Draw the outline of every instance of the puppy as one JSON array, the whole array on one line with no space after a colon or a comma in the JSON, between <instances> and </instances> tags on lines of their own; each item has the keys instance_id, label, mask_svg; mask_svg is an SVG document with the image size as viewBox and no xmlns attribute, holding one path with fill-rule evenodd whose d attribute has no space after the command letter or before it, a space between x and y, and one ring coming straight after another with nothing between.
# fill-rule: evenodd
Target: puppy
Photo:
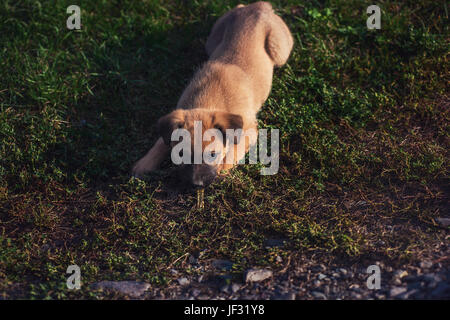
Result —
<instances>
[{"instance_id":1,"label":"puppy","mask_svg":"<svg viewBox=\"0 0 450 320\"><path fill-rule=\"evenodd\" d=\"M215 23L206 43L206 49L209 59L196 73L178 101L176 110L158 120L158 128L160 137L146 155L137 162L132 171L134 177L140 177L146 172L155 170L168 155L177 142L171 141L172 132L176 129L186 129L191 135L191 155L198 150L201 154L207 146L213 155L221 161L183 165L181 171L185 180L195 186L207 186L220 171L229 169L243 158L251 145L256 143L254 136L242 139L239 135L231 140L214 141L208 144L201 139L202 143L195 145L194 122L201 121L202 132L214 128L220 130L224 135L227 129L240 129L244 132L249 129L257 130L257 113L270 94L274 67L279 67L285 64L292 50L293 40L291 33L282 19L275 14L269 2L257 2L249 5L239 5L225 14Z\"/></svg>"}]
</instances>

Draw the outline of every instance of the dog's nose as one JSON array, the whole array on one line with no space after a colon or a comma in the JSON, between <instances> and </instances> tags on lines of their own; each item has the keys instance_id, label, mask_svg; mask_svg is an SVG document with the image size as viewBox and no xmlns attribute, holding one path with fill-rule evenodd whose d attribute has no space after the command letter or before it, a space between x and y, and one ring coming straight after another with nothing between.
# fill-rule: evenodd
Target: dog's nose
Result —
<instances>
[{"instance_id":1,"label":"dog's nose","mask_svg":"<svg viewBox=\"0 0 450 320\"><path fill-rule=\"evenodd\" d=\"M204 183L202 179L196 179L194 178L192 182L193 185L197 187L201 187L205 184Z\"/></svg>"},{"instance_id":2,"label":"dog's nose","mask_svg":"<svg viewBox=\"0 0 450 320\"><path fill-rule=\"evenodd\" d=\"M191 183L196 187L204 187L210 184L214 179L216 175L216 173L215 169L211 166L204 164L200 164L202 165L194 165L192 173L192 178Z\"/></svg>"}]
</instances>

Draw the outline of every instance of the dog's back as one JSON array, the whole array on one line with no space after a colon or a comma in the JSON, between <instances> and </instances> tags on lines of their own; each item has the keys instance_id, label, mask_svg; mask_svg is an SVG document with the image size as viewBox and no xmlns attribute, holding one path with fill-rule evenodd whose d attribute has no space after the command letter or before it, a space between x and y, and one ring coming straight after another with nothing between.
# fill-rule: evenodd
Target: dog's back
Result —
<instances>
[{"instance_id":1,"label":"dog's back","mask_svg":"<svg viewBox=\"0 0 450 320\"><path fill-rule=\"evenodd\" d=\"M246 6L240 5L230 11L219 19L214 26L208 39L206 45L206 50L211 60L216 60L229 63L233 63L238 65L245 69L250 68L259 67L263 61L259 61L259 59L269 58L274 66L280 66L284 65L288 58L293 46L293 40L290 31L284 22L279 16L275 14L270 3L266 2L257 2Z\"/></svg>"},{"instance_id":2,"label":"dog's back","mask_svg":"<svg viewBox=\"0 0 450 320\"><path fill-rule=\"evenodd\" d=\"M270 93L274 66L280 66L286 63L293 46L293 41L290 31L282 19L275 14L270 3L266 2L257 2L246 6L240 5L228 12L216 22L206 43L206 50L211 59L198 71L181 97L178 104L178 108L195 108L218 109L243 115L245 125L253 125L256 120L256 114Z\"/></svg>"}]
</instances>

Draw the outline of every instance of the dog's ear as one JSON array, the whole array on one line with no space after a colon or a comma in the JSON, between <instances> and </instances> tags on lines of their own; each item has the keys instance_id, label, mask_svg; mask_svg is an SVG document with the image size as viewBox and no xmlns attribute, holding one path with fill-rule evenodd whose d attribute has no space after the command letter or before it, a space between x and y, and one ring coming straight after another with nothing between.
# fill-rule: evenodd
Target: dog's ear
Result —
<instances>
[{"instance_id":1,"label":"dog's ear","mask_svg":"<svg viewBox=\"0 0 450 320\"><path fill-rule=\"evenodd\" d=\"M226 129L240 130L234 135L234 144L238 144L240 140L242 134L243 124L243 120L241 116L235 114L224 112L215 113L213 122L215 128L220 130L222 132L224 139L224 145L226 142Z\"/></svg>"},{"instance_id":2,"label":"dog's ear","mask_svg":"<svg viewBox=\"0 0 450 320\"><path fill-rule=\"evenodd\" d=\"M166 145L170 145L171 137L173 131L178 128L182 128L184 124L184 110L176 110L171 113L165 116L161 117L158 121L157 125L157 129L159 133L163 139Z\"/></svg>"}]
</instances>

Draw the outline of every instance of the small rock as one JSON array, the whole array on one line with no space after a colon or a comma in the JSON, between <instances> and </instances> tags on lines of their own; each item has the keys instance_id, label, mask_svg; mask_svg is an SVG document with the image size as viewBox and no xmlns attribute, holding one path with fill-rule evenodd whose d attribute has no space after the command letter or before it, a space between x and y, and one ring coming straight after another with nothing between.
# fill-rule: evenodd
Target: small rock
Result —
<instances>
[{"instance_id":1,"label":"small rock","mask_svg":"<svg viewBox=\"0 0 450 320\"><path fill-rule=\"evenodd\" d=\"M320 273L318 276L318 279L321 280L325 279L328 277L324 274Z\"/></svg>"},{"instance_id":2,"label":"small rock","mask_svg":"<svg viewBox=\"0 0 450 320\"><path fill-rule=\"evenodd\" d=\"M330 287L327 285L323 287L323 291L326 296L329 296L330 291Z\"/></svg>"},{"instance_id":3,"label":"small rock","mask_svg":"<svg viewBox=\"0 0 450 320\"><path fill-rule=\"evenodd\" d=\"M276 258L276 262L280 263L284 260L279 256L277 256Z\"/></svg>"},{"instance_id":4,"label":"small rock","mask_svg":"<svg viewBox=\"0 0 450 320\"><path fill-rule=\"evenodd\" d=\"M245 273L244 280L246 282L257 282L265 280L272 277L274 273L270 270L266 269L250 269Z\"/></svg>"},{"instance_id":5,"label":"small rock","mask_svg":"<svg viewBox=\"0 0 450 320\"><path fill-rule=\"evenodd\" d=\"M359 300L362 299L362 295L356 292L352 292L351 294L351 298Z\"/></svg>"},{"instance_id":6,"label":"small rock","mask_svg":"<svg viewBox=\"0 0 450 320\"><path fill-rule=\"evenodd\" d=\"M279 294L274 297L275 300L295 300L295 293L291 292L286 292L288 293L283 293Z\"/></svg>"},{"instance_id":7,"label":"small rock","mask_svg":"<svg viewBox=\"0 0 450 320\"><path fill-rule=\"evenodd\" d=\"M450 225L450 218L438 218L436 219L439 224L444 227L449 227Z\"/></svg>"},{"instance_id":8,"label":"small rock","mask_svg":"<svg viewBox=\"0 0 450 320\"><path fill-rule=\"evenodd\" d=\"M311 268L313 270L311 271L318 272L322 272L326 271L326 266L323 264L318 264L320 265L316 265Z\"/></svg>"},{"instance_id":9,"label":"small rock","mask_svg":"<svg viewBox=\"0 0 450 320\"><path fill-rule=\"evenodd\" d=\"M419 263L419 267L424 269L428 269L432 267L433 265L434 264L430 261L423 261Z\"/></svg>"},{"instance_id":10,"label":"small rock","mask_svg":"<svg viewBox=\"0 0 450 320\"><path fill-rule=\"evenodd\" d=\"M220 292L228 294L230 293L230 285L228 284L223 285L220 289Z\"/></svg>"},{"instance_id":11,"label":"small rock","mask_svg":"<svg viewBox=\"0 0 450 320\"><path fill-rule=\"evenodd\" d=\"M323 293L319 291L312 291L311 294L314 298L325 300L327 299L326 295Z\"/></svg>"},{"instance_id":12,"label":"small rock","mask_svg":"<svg viewBox=\"0 0 450 320\"><path fill-rule=\"evenodd\" d=\"M375 294L376 299L382 300L386 299L386 295L378 293Z\"/></svg>"},{"instance_id":13,"label":"small rock","mask_svg":"<svg viewBox=\"0 0 450 320\"><path fill-rule=\"evenodd\" d=\"M185 277L177 279L178 283L182 286L184 286L189 285L190 281Z\"/></svg>"},{"instance_id":14,"label":"small rock","mask_svg":"<svg viewBox=\"0 0 450 320\"><path fill-rule=\"evenodd\" d=\"M173 275L178 275L178 271L174 269L170 269L170 273Z\"/></svg>"},{"instance_id":15,"label":"small rock","mask_svg":"<svg viewBox=\"0 0 450 320\"><path fill-rule=\"evenodd\" d=\"M357 284L351 284L349 288L352 290L356 290L355 291L360 289L360 286Z\"/></svg>"},{"instance_id":16,"label":"small rock","mask_svg":"<svg viewBox=\"0 0 450 320\"><path fill-rule=\"evenodd\" d=\"M235 293L240 290L241 286L239 284L235 283L234 282L231 286L231 290L234 294Z\"/></svg>"},{"instance_id":17,"label":"small rock","mask_svg":"<svg viewBox=\"0 0 450 320\"><path fill-rule=\"evenodd\" d=\"M367 202L363 200L358 201L355 205L358 206L359 206L363 207L367 205Z\"/></svg>"},{"instance_id":18,"label":"small rock","mask_svg":"<svg viewBox=\"0 0 450 320\"><path fill-rule=\"evenodd\" d=\"M404 270L399 270L395 271L393 275L395 277L393 278L401 279L407 276L408 274L408 272Z\"/></svg>"},{"instance_id":19,"label":"small rock","mask_svg":"<svg viewBox=\"0 0 450 320\"><path fill-rule=\"evenodd\" d=\"M394 287L390 289L390 297L393 298L394 298L406 292L407 290L406 288L402 287Z\"/></svg>"},{"instance_id":20,"label":"small rock","mask_svg":"<svg viewBox=\"0 0 450 320\"><path fill-rule=\"evenodd\" d=\"M343 268L339 268L338 271L340 273L345 276L346 274L347 276L348 272L347 270Z\"/></svg>"},{"instance_id":21,"label":"small rock","mask_svg":"<svg viewBox=\"0 0 450 320\"><path fill-rule=\"evenodd\" d=\"M147 290L152 286L149 283L132 281L100 281L102 282L93 283L90 287L94 290L101 290L105 291L109 290L118 292L131 297L136 298L141 296Z\"/></svg>"},{"instance_id":22,"label":"small rock","mask_svg":"<svg viewBox=\"0 0 450 320\"><path fill-rule=\"evenodd\" d=\"M196 289L193 289L191 293L193 297L198 297L200 295L201 291L199 289L195 288Z\"/></svg>"}]
</instances>

